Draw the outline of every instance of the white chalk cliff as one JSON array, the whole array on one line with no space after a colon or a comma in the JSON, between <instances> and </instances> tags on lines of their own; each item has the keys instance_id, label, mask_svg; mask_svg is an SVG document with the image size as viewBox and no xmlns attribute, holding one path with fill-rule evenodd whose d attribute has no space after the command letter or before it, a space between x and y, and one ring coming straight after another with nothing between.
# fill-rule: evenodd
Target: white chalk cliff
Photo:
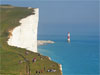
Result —
<instances>
[{"instance_id":1,"label":"white chalk cliff","mask_svg":"<svg viewBox=\"0 0 100 75\"><path fill-rule=\"evenodd\" d=\"M35 14L33 14L27 17L20 20L21 25L18 26L14 28L11 34L13 35L11 36L10 37L7 42L8 42L8 45L13 46L19 47L20 48L24 48L31 51L36 52L37 52L37 33L38 27L39 13L39 9L37 8L35 8L34 11Z\"/></svg>"}]
</instances>

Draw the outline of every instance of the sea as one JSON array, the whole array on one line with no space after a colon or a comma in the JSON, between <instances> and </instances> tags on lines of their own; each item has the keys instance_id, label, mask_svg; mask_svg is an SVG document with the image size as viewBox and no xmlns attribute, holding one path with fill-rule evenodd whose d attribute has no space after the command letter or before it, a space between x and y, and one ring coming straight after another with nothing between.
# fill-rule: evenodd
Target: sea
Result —
<instances>
[{"instance_id":1,"label":"sea","mask_svg":"<svg viewBox=\"0 0 100 75\"><path fill-rule=\"evenodd\" d=\"M91 35L92 36L85 35L87 36L78 35L80 36L71 35L71 42L69 43L67 42L67 38L66 36L56 35L44 36L46 35L42 36L44 35L40 36L39 35L39 40L50 40L50 39L56 43L52 44L49 44L41 46L38 47L38 49L39 53L44 54L42 55L48 56L54 61L60 64L62 64L62 69L63 75L99 75L99 69L100 71L99 66L99 36L95 36Z\"/></svg>"},{"instance_id":2,"label":"sea","mask_svg":"<svg viewBox=\"0 0 100 75\"><path fill-rule=\"evenodd\" d=\"M99 53L100 55L99 49L100 45L99 44L100 41L99 36L100 38L99 30L100 26L99 25L99 3L97 0L93 1L95 0L58 0L59 1L53 0L19 0L2 0L0 3L1 4L9 4L20 7L20 6L27 7L39 8L39 17L38 40L51 40L55 42L54 44L49 44L41 46L38 46L38 52L42 54L43 55L48 56L54 61L62 65L62 69L63 75L100 75L99 72L100 74L99 64L100 64L99 60L100 58ZM70 37L71 41L69 44L67 41L67 32L70 32L71 36Z\"/></svg>"}]
</instances>

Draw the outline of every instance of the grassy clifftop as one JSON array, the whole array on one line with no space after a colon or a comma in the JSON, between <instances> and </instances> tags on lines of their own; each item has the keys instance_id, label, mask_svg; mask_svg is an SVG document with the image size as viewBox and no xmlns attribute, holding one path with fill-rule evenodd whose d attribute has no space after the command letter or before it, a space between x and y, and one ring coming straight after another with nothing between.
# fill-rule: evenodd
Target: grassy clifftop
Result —
<instances>
[{"instance_id":1,"label":"grassy clifftop","mask_svg":"<svg viewBox=\"0 0 100 75\"><path fill-rule=\"evenodd\" d=\"M36 53L23 49L10 46L7 44L8 36L9 35L8 31L19 25L20 25L19 20L31 14L32 14L33 10L31 9L30 9L23 7L15 7L7 5L6 6L2 5L1 7L0 5L0 75L35 75L37 71L37 73L38 75L40 71L40 75L61 75L61 72L59 68L61 68L58 66L60 65L55 62L49 60L48 57L41 55L37 53ZM48 69L53 69L57 71L55 72L47 72ZM35 58L37 59L36 62L32 62L32 59Z\"/></svg>"}]
</instances>

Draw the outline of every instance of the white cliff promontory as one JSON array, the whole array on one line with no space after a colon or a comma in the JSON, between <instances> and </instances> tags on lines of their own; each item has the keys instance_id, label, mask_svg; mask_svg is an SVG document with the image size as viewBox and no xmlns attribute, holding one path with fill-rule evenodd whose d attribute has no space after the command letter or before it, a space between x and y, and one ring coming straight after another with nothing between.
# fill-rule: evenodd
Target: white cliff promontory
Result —
<instances>
[{"instance_id":1,"label":"white cliff promontory","mask_svg":"<svg viewBox=\"0 0 100 75\"><path fill-rule=\"evenodd\" d=\"M31 51L36 52L37 52L37 31L38 27L39 13L39 9L37 8L35 8L34 11L35 14L33 14L27 17L20 20L21 25L18 26L13 29L11 33L12 34L8 40L7 43L8 41L8 45L13 46L19 47L20 48L24 48Z\"/></svg>"},{"instance_id":2,"label":"white cliff promontory","mask_svg":"<svg viewBox=\"0 0 100 75\"><path fill-rule=\"evenodd\" d=\"M56 42L49 40L38 40L37 43L38 46L49 44L52 44Z\"/></svg>"}]
</instances>

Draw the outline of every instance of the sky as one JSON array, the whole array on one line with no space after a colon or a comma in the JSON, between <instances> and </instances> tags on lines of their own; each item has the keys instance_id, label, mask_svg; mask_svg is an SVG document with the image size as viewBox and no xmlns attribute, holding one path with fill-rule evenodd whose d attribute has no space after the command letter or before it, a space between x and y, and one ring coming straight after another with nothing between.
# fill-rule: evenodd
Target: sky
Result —
<instances>
[{"instance_id":1,"label":"sky","mask_svg":"<svg viewBox=\"0 0 100 75\"><path fill-rule=\"evenodd\" d=\"M99 4L98 0L1 0L0 4L10 4L16 6L23 6L28 7L30 6L34 8L39 8L39 20L38 35L66 35L67 32L70 32L74 35L92 35L94 34L98 35L99 33Z\"/></svg>"}]
</instances>

